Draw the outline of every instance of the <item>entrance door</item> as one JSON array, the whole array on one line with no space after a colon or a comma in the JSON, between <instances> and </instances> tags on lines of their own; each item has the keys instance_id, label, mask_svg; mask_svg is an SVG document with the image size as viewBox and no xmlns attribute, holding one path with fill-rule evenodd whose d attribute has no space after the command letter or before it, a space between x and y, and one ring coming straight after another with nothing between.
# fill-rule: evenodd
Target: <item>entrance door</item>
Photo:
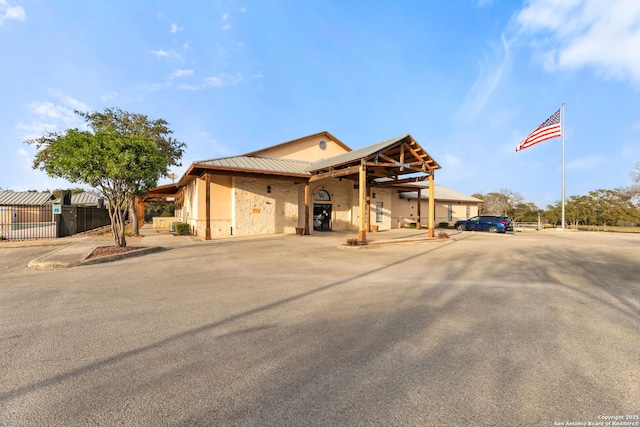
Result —
<instances>
[{"instance_id":1,"label":"entrance door","mask_svg":"<svg viewBox=\"0 0 640 427\"><path fill-rule=\"evenodd\" d=\"M314 204L313 221L313 227L314 231L331 231L331 212L332 204Z\"/></svg>"}]
</instances>

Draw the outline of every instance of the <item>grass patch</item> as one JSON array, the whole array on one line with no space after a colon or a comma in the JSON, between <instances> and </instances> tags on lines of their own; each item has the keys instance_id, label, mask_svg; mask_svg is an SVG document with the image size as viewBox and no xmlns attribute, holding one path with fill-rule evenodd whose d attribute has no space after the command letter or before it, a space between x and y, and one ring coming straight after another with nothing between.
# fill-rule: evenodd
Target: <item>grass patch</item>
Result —
<instances>
[{"instance_id":1,"label":"grass patch","mask_svg":"<svg viewBox=\"0 0 640 427\"><path fill-rule=\"evenodd\" d=\"M606 226L584 225L580 225L576 228L581 231L591 231L612 232L635 233L640 233L640 227L611 226Z\"/></svg>"}]
</instances>

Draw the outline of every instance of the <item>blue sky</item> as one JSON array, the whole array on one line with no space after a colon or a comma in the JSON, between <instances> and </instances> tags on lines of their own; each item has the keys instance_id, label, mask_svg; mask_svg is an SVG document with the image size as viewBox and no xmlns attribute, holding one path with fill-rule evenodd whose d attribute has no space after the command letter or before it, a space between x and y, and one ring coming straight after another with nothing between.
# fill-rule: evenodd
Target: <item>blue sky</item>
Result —
<instances>
[{"instance_id":1,"label":"blue sky","mask_svg":"<svg viewBox=\"0 0 640 427\"><path fill-rule=\"evenodd\" d=\"M0 188L18 190L51 190L69 185L31 168L34 149L22 141L44 133L84 126L72 110L99 111L110 106L167 120L177 139L188 144L182 166L173 170L181 176L192 161L240 154L326 130L354 149L409 132L443 168L434 175L437 183L468 194L510 189L543 208L561 198L561 141L555 138L514 154L518 142L565 103L566 196L585 194L591 190L631 185L629 174L640 157L640 3L636 0L569 0L333 1L260 0L246 1L82 1L0 0L0 100L0 144L4 166L0 170Z\"/></svg>"}]
</instances>

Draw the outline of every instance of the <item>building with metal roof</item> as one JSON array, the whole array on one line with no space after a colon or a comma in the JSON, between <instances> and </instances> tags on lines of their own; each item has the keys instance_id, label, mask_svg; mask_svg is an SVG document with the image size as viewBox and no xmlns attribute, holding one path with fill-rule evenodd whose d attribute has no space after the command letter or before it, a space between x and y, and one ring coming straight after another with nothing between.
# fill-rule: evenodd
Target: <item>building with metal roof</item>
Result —
<instances>
[{"instance_id":1,"label":"building with metal roof","mask_svg":"<svg viewBox=\"0 0 640 427\"><path fill-rule=\"evenodd\" d=\"M74 206L98 206L102 207L104 203L104 199L93 194L86 192L81 192L79 193L71 194L70 203ZM61 203L61 199L55 199L55 203Z\"/></svg>"},{"instance_id":2,"label":"building with metal roof","mask_svg":"<svg viewBox=\"0 0 640 427\"><path fill-rule=\"evenodd\" d=\"M7 190L0 191L0 206L41 206L53 203L54 197L52 193L44 192L19 192Z\"/></svg>"},{"instance_id":3,"label":"building with metal roof","mask_svg":"<svg viewBox=\"0 0 640 427\"><path fill-rule=\"evenodd\" d=\"M435 193L434 173L441 167L409 133L354 150L328 132L324 131L241 155L193 162L177 184L165 185L152 190L140 202L161 198L175 199L177 220L190 224L192 233L209 239L213 236L233 236L284 233L308 234L328 230L357 230L359 240L365 242L367 232L375 228L382 230L409 224L426 225L432 236L437 213ZM417 203L417 211L404 218L401 194L414 191L426 198L426 206ZM462 195L452 202L473 206L471 213L477 214L477 202Z\"/></svg>"}]
</instances>

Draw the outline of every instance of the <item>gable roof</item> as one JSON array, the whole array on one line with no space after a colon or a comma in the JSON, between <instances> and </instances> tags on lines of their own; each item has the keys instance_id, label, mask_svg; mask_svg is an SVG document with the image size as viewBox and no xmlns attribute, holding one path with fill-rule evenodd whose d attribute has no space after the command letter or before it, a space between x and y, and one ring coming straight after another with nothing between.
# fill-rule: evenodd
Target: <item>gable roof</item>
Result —
<instances>
[{"instance_id":1,"label":"gable roof","mask_svg":"<svg viewBox=\"0 0 640 427\"><path fill-rule=\"evenodd\" d=\"M23 206L27 205L34 206L41 206L54 199L53 194L45 192L20 192L8 191L0 191L0 205L9 206Z\"/></svg>"},{"instance_id":2,"label":"gable roof","mask_svg":"<svg viewBox=\"0 0 640 427\"><path fill-rule=\"evenodd\" d=\"M333 141L347 151L352 151L350 147L349 147L327 131L322 131L317 133L309 135L289 141L271 146L264 148L248 153L244 154L244 156L255 156L278 148L282 148L289 145L292 145L306 139L311 138L318 136L325 136L329 139Z\"/></svg>"},{"instance_id":3,"label":"gable roof","mask_svg":"<svg viewBox=\"0 0 640 427\"><path fill-rule=\"evenodd\" d=\"M422 178L414 179L418 182L440 166L408 133L356 150L352 150L343 145L348 152L325 159L320 159L314 162L289 158L275 157L257 154L274 149L272 147L243 155L197 161L193 162L178 183L178 187L183 187L193 180L210 171L220 175L269 175L275 178L296 180L302 179L316 180L338 176L353 179L358 176L356 167L362 160L366 161L370 179L389 177L394 180L384 185L397 186L403 183L412 182L413 178L398 179L411 174L421 174ZM281 144L276 147L292 144L311 137L326 136L335 141L338 140L326 131Z\"/></svg>"},{"instance_id":4,"label":"gable roof","mask_svg":"<svg viewBox=\"0 0 640 427\"><path fill-rule=\"evenodd\" d=\"M397 137L393 138L368 146L337 156L327 159L322 159L313 163L309 169L310 172L320 171L346 165L361 159L368 159L385 150L392 148L396 145L399 145L405 141L409 141L418 147L424 157L424 161L431 166L429 169L439 169L440 165L425 152L413 139L410 134L405 134Z\"/></svg>"},{"instance_id":5,"label":"gable roof","mask_svg":"<svg viewBox=\"0 0 640 427\"><path fill-rule=\"evenodd\" d=\"M71 195L71 205L82 206L96 206L100 197L90 193L86 192L82 192L80 193L76 193ZM56 198L54 202L59 203L61 202L61 198Z\"/></svg>"}]
</instances>

